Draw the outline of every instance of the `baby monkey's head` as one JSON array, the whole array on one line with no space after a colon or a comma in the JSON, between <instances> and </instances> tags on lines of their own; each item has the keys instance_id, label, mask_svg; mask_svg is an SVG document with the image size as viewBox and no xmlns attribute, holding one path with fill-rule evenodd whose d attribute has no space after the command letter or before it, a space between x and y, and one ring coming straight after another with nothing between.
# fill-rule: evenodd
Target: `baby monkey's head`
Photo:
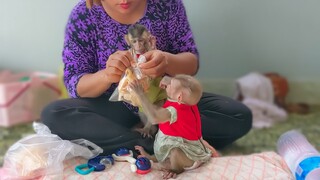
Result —
<instances>
[{"instance_id":1,"label":"baby monkey's head","mask_svg":"<svg viewBox=\"0 0 320 180\"><path fill-rule=\"evenodd\" d=\"M201 97L203 92L202 87L200 83L197 79L192 76L183 74L180 74L173 77L172 78L170 82L166 87L167 94L170 99L177 101L181 103L190 105L194 105L198 103Z\"/></svg>"}]
</instances>

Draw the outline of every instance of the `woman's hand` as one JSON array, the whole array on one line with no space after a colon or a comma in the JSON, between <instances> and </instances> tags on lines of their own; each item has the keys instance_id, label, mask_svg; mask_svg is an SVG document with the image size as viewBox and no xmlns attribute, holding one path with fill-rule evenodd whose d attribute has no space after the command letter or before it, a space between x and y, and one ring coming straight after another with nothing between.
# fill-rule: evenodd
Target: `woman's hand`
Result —
<instances>
[{"instance_id":1,"label":"woman's hand","mask_svg":"<svg viewBox=\"0 0 320 180\"><path fill-rule=\"evenodd\" d=\"M147 75L153 78L159 77L165 75L167 70L168 64L168 58L164 52L159 50L153 50L149 51L144 54L143 54L146 58L147 62L140 64L139 66L143 74Z\"/></svg>"},{"instance_id":2,"label":"woman's hand","mask_svg":"<svg viewBox=\"0 0 320 180\"><path fill-rule=\"evenodd\" d=\"M126 69L131 66L131 65L134 61L129 51L116 51L116 52L109 56L109 57L106 63L106 69L104 70L108 79L108 82L113 83L118 83Z\"/></svg>"}]
</instances>

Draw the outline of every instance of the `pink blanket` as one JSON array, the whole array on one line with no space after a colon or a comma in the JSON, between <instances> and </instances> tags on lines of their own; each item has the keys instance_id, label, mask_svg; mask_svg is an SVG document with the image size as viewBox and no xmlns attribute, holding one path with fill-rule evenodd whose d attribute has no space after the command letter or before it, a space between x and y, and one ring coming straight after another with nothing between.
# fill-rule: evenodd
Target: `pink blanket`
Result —
<instances>
[{"instance_id":1,"label":"pink blanket","mask_svg":"<svg viewBox=\"0 0 320 180\"><path fill-rule=\"evenodd\" d=\"M190 179L194 180L213 179L228 179L247 180L252 179L256 180L259 179L263 180L268 179L294 179L288 167L282 158L276 152L265 152L256 154L237 156L228 156L216 158L212 158L209 162L194 170L187 171L179 175L176 179ZM153 170L149 173L145 175L141 175L131 172L129 163L125 162L115 162L111 169L108 169L101 172L94 172L87 175L79 175L74 169L76 165L86 163L86 159L76 158L64 162L64 171L63 175L51 175L41 179L62 179L81 180L85 179L92 180L92 179L99 180L113 179L122 180L148 179L152 180L161 179L162 172L157 170Z\"/></svg>"}]
</instances>

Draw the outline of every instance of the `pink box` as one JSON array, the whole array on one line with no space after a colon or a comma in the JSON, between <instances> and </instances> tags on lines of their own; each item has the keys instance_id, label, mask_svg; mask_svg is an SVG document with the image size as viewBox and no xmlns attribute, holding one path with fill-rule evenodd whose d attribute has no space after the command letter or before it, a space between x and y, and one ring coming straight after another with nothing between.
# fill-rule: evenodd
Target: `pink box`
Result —
<instances>
[{"instance_id":1,"label":"pink box","mask_svg":"<svg viewBox=\"0 0 320 180\"><path fill-rule=\"evenodd\" d=\"M61 93L58 87L58 79L57 75L49 73L43 72L22 73L16 74L12 73L9 71L1 71L0 74L0 126L8 127L17 124L29 122L39 119L42 110L44 106L53 101L58 99Z\"/></svg>"}]
</instances>

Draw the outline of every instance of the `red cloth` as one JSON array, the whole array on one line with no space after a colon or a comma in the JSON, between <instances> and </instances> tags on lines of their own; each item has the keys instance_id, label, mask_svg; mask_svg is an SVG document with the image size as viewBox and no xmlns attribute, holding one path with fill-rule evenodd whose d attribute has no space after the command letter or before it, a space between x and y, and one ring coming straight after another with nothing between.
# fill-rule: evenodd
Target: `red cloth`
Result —
<instances>
[{"instance_id":1,"label":"red cloth","mask_svg":"<svg viewBox=\"0 0 320 180\"><path fill-rule=\"evenodd\" d=\"M189 140L198 140L202 137L200 113L199 112L197 105L191 105L193 106L182 104L180 104L176 102L166 101L166 103L162 106L165 108L171 106L175 108L177 112L177 121L171 124L170 125L170 121L168 121L164 123L159 124L159 129L165 134L171 136L177 136L182 137Z\"/></svg>"}]
</instances>

